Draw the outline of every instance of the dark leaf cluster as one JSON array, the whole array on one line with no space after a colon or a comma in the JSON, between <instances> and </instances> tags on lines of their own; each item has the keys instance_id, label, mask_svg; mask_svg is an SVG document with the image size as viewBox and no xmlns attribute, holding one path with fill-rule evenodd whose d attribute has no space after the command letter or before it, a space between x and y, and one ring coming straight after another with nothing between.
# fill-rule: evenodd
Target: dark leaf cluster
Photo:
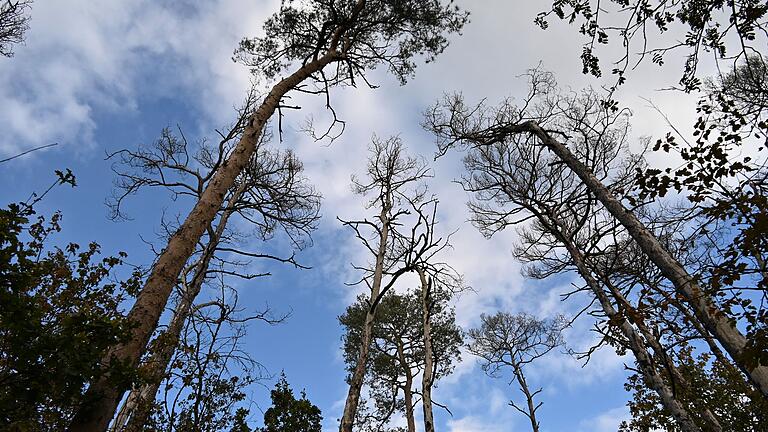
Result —
<instances>
[{"instance_id":1,"label":"dark leaf cluster","mask_svg":"<svg viewBox=\"0 0 768 432\"><path fill-rule=\"evenodd\" d=\"M0 429L40 431L62 430L80 402L86 385L108 370L118 386L127 386L135 374L119 364L101 365L100 361L109 347L129 337L130 327L121 310L121 304L135 294L141 281L138 272L124 280L117 279L116 273L126 255L102 257L98 243L91 243L84 248L72 242L62 247L54 245L54 237L61 229L61 215L55 212L48 220L26 205L11 204L0 212L0 344Z\"/></svg>"}]
</instances>

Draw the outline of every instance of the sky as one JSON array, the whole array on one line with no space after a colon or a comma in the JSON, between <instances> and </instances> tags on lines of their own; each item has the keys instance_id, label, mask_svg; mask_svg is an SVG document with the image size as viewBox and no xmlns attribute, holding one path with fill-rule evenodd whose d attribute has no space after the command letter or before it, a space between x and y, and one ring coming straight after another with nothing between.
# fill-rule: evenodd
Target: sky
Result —
<instances>
[{"instance_id":1,"label":"sky","mask_svg":"<svg viewBox=\"0 0 768 432\"><path fill-rule=\"evenodd\" d=\"M119 222L109 220L105 200L110 196L114 177L105 153L152 142L164 127L179 127L192 139L214 138L214 130L234 121L234 109L244 98L252 80L246 68L231 61L232 53L241 37L259 35L262 23L278 6L280 1L246 0L118 0L107 2L64 0L34 3L26 43L16 47L14 58L0 58L0 158L55 141L58 145L0 166L0 203L24 200L32 193L42 191L54 180L53 169L71 168L78 178L78 188L57 188L38 206L41 214L61 209L65 219L59 241L100 242L105 253L127 252L129 264L147 265L152 257L143 239L155 237L162 213L184 215L191 204L157 192L134 197L126 208L133 219ZM461 91L470 102L486 98L492 103L524 93L527 84L518 76L538 64L554 73L563 87L575 89L605 83L582 75L578 31L559 22L542 32L532 21L545 3L516 0L459 1L471 12L471 22L436 61L417 67L416 76L403 87L381 70L371 74L379 89L347 88L332 92L334 107L347 126L343 136L331 144L315 142L300 131L308 116L328 119L320 100L296 98L303 109L286 115L283 140L275 145L294 150L304 164L307 177L323 196L322 217L312 246L297 256L313 269L301 271L284 266L268 267L274 276L236 285L242 305L255 311L267 305L278 313L292 313L285 323L275 326L252 324L245 341L247 350L274 375L284 370L293 388L305 388L309 398L323 410L325 429L335 431L346 393L338 317L358 292L345 284L356 279L351 263L365 262L365 251L336 219L367 215L363 200L351 193L349 176L361 173L371 136L400 136L411 153L432 160L434 140L420 125L423 111L444 94ZM510 229L485 240L467 221L466 195L454 181L460 174L459 155L449 155L433 163L434 177L429 186L442 202L439 217L446 231L458 230L444 259L462 273L474 290L454 299L458 323L467 328L478 324L480 314L501 310L549 316L559 313L571 314L586 305L587 298L558 301L574 280L567 275L543 281L526 280L511 253L516 234ZM530 383L543 389L540 416L542 431L615 431L619 422L627 417L624 364L631 361L605 349L598 351L587 365L563 353L553 353L528 369ZM465 353L454 374L438 384L434 399L450 407L453 415L438 412L438 430L449 432L514 432L528 430L527 420L506 404L509 399L520 397L508 380L485 377L472 355ZM663 120L643 98L648 98L680 124L692 125L694 98L660 89L679 77L674 57L667 68L644 65L634 72L618 96L632 109L633 140L642 135L661 136L667 131ZM595 341L589 317L583 317L565 334L570 347L586 348ZM261 409L268 407L270 382L253 388L253 425L260 425ZM279 250L287 245L278 237L269 247Z\"/></svg>"}]
</instances>

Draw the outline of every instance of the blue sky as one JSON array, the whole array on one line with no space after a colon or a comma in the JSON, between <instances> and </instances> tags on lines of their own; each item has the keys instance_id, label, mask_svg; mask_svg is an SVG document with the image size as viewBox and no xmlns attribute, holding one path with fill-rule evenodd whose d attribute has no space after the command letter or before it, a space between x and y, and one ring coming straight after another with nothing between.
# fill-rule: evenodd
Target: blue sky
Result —
<instances>
[{"instance_id":1,"label":"blue sky","mask_svg":"<svg viewBox=\"0 0 768 432\"><path fill-rule=\"evenodd\" d=\"M79 178L77 189L59 188L39 206L42 213L60 209L65 216L61 241L99 242L107 254L126 250L130 264L146 265L152 257L139 237L152 238L163 211L185 214L190 203L169 201L164 194L144 194L132 200L128 208L133 221L110 222L104 202L111 192L113 176L104 152L150 143L163 127L180 125L189 137L214 137L214 129L234 120L234 109L246 94L250 78L246 69L230 61L232 52L241 37L258 34L261 22L277 7L278 1L212 0L206 2L125 0L106 2L66 0L34 3L26 45L18 46L14 59L0 59L0 157L56 141L60 145L1 166L0 202L25 200L31 192L44 190L53 179L53 169L71 168ZM256 324L249 329L247 349L274 374L284 368L293 387L306 388L309 398L323 410L328 430L334 430L346 391L340 348L341 330L336 319L356 293L344 284L356 276L349 264L365 258L362 250L334 218L359 216L366 211L360 199L350 193L349 178L361 169L372 132L384 137L398 133L412 152L430 158L434 150L431 137L419 127L422 111L445 92L462 91L471 101L486 97L492 102L524 91L525 82L514 77L539 63L556 74L562 85L577 88L594 82L580 74L580 47L576 29L557 24L545 33L532 24L539 6L526 1L489 0L482 2L462 1L472 13L472 22L436 62L419 67L416 78L403 88L380 71L372 75L380 89L343 89L332 94L336 109L348 125L344 136L329 146L314 142L297 130L309 114L323 120L322 101L299 97L303 110L288 114L283 146L295 150L305 165L308 178L324 196L320 228L314 235L314 245L299 256L314 269L305 271L273 266L274 277L238 285L242 304L255 310L267 304L278 312L293 311L290 320L274 328ZM477 293L464 294L454 302L460 325L476 325L480 314L502 309L547 315L577 311L587 299L559 302L558 295L567 290L571 281L567 276L535 283L523 279L510 252L516 233L505 232L485 241L467 221L466 196L452 180L459 175L457 155L438 160L431 188L443 201L440 217L447 230L460 229L445 259L463 273ZM552 354L530 369L530 381L543 388L542 429L548 431L612 431L626 415L623 361L608 350L601 350L586 367L566 355ZM504 381L487 378L467 353L454 375L439 385L434 398L449 405L455 415L440 414L441 430L455 432L528 430L524 419L505 403L518 393ZM635 135L661 135L665 130L662 120L639 97L647 97L685 125L694 115L690 98L654 90L675 81L679 70L671 66L664 75L654 68L637 70L621 94L634 111L633 128ZM579 320L567 335L570 345L583 348L593 342L589 317ZM268 388L254 387L253 397L258 406L267 407ZM260 412L256 408L254 424L260 424Z\"/></svg>"}]
</instances>

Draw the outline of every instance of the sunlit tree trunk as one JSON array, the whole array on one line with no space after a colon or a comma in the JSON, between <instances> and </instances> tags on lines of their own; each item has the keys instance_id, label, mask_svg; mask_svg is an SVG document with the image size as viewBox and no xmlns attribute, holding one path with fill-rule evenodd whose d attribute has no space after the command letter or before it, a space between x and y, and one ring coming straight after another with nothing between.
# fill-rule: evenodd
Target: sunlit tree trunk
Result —
<instances>
[{"instance_id":1,"label":"sunlit tree trunk","mask_svg":"<svg viewBox=\"0 0 768 432\"><path fill-rule=\"evenodd\" d=\"M424 428L425 432L435 432L432 402L432 388L434 381L433 377L434 363L432 344L431 325L431 284L426 275L423 269L419 267L417 270L420 280L421 285L422 315L424 351L425 360L422 382L422 403L424 422Z\"/></svg>"},{"instance_id":2,"label":"sunlit tree trunk","mask_svg":"<svg viewBox=\"0 0 768 432\"><path fill-rule=\"evenodd\" d=\"M212 259L226 228L228 221L234 210L236 204L245 192L248 184L244 180L229 198L226 208L222 213L215 230L209 230L209 241L198 261L193 267L194 271L191 282L181 281L183 289L179 302L166 331L162 334L161 339L145 365L145 372L149 378L148 382L130 392L112 427L115 432L126 431L137 432L142 430L147 421L151 411L152 404L178 344L185 324L193 309L194 302L202 288Z\"/></svg>"},{"instance_id":3,"label":"sunlit tree trunk","mask_svg":"<svg viewBox=\"0 0 768 432\"><path fill-rule=\"evenodd\" d=\"M370 306L366 315L358 358L350 380L348 393L340 426L340 432L351 432L359 403L360 395L362 389L375 321L375 316L377 301L381 293L381 287L389 233L389 220L388 216L391 205L391 201L388 196L383 203L379 218L381 225L379 233L379 241L374 270L373 279L371 285Z\"/></svg>"},{"instance_id":4,"label":"sunlit tree trunk","mask_svg":"<svg viewBox=\"0 0 768 432\"><path fill-rule=\"evenodd\" d=\"M114 360L130 367L136 367L155 329L184 265L194 252L196 244L213 221L221 208L228 190L232 188L237 177L245 167L255 152L265 125L277 109L283 96L313 74L319 72L328 64L338 59L339 53L334 49L317 59L306 64L275 85L252 116L232 154L219 168L187 217L176 232L169 240L167 246L157 259L145 284L128 315L129 320L135 324L130 340L113 348L104 359L104 365ZM88 388L82 404L69 427L70 432L101 432L106 430L113 416L125 389L112 382L109 376L103 376Z\"/></svg>"}]
</instances>

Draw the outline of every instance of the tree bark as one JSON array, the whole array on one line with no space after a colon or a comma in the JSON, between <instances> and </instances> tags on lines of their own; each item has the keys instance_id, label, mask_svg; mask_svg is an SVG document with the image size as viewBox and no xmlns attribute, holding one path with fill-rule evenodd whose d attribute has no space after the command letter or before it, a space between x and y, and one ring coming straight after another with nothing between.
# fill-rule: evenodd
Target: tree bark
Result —
<instances>
[{"instance_id":1,"label":"tree bark","mask_svg":"<svg viewBox=\"0 0 768 432\"><path fill-rule=\"evenodd\" d=\"M406 379L403 389L404 394L405 414L407 425L407 432L416 432L414 411L413 392L412 385L413 387L413 376L407 362L401 341L399 341L397 346L398 352L398 357L404 372Z\"/></svg>"},{"instance_id":2,"label":"tree bark","mask_svg":"<svg viewBox=\"0 0 768 432\"><path fill-rule=\"evenodd\" d=\"M527 132L533 134L571 169L611 214L615 218L621 223L647 256L652 260L666 278L670 280L678 292L691 306L696 317L723 346L737 364L766 397L768 397L768 367L760 365L749 368L743 358L747 341L745 337L702 289L692 276L686 270L661 244L642 222L617 199L613 195L595 176L590 169L575 157L569 149L534 122L530 121L509 127L508 132L514 133Z\"/></svg>"},{"instance_id":3,"label":"tree bark","mask_svg":"<svg viewBox=\"0 0 768 432\"><path fill-rule=\"evenodd\" d=\"M541 404L541 403L537 406L534 401L534 395L540 391L540 389L534 393L531 392L528 386L520 365L514 365L514 374L520 386L521 391L525 394L528 409L527 413L523 412L529 419L532 428L532 432L539 432L540 425L536 418L535 412ZM510 403L516 408L517 408L511 401Z\"/></svg>"},{"instance_id":4,"label":"tree bark","mask_svg":"<svg viewBox=\"0 0 768 432\"><path fill-rule=\"evenodd\" d=\"M332 62L339 59L339 54L334 48L321 57L303 66L274 86L251 118L232 154L220 167L189 214L176 233L170 238L166 248L158 257L146 282L128 315L129 320L136 324L130 340L113 348L102 362L105 366L113 361L122 363L129 367L136 367L155 329L185 263L193 253L197 242L220 210L226 194L253 155L264 127L279 105L284 95L300 83ZM85 395L84 400L69 427L69 432L102 432L106 430L126 389L119 386L106 374L90 385Z\"/></svg>"},{"instance_id":5,"label":"tree bark","mask_svg":"<svg viewBox=\"0 0 768 432\"><path fill-rule=\"evenodd\" d=\"M636 325L646 342L660 359L661 357L666 364L666 368L670 373L670 378L673 383L677 383L691 396L696 396L691 389L690 383L682 374L661 344L659 340L647 326L644 320L629 303L625 296L620 291L606 276L595 271L613 296L625 310L630 321ZM714 432L722 432L722 427L708 406L704 406L701 410L702 417L707 424L707 430ZM673 394L677 394L672 386Z\"/></svg>"},{"instance_id":6,"label":"tree bark","mask_svg":"<svg viewBox=\"0 0 768 432\"><path fill-rule=\"evenodd\" d=\"M566 235L558 219L552 216L547 217L538 212L537 217L544 226L564 245L576 266L579 273L597 298L603 310L610 320L614 321L621 332L627 338L630 348L636 359L638 366L646 384L658 394L663 405L669 412L684 432L700 432L701 430L692 419L689 413L675 397L673 392L658 373L654 365L643 340L629 321L618 313L597 280L593 276L585 261L582 253Z\"/></svg>"},{"instance_id":7,"label":"tree bark","mask_svg":"<svg viewBox=\"0 0 768 432\"><path fill-rule=\"evenodd\" d=\"M382 226L379 235L379 242L371 287L370 307L366 314L359 355L351 378L340 425L340 432L351 432L358 406L370 348L375 320L376 308L381 291L381 286L389 232L389 221L388 214L391 207L390 199L385 199L379 216Z\"/></svg>"},{"instance_id":8,"label":"tree bark","mask_svg":"<svg viewBox=\"0 0 768 432\"><path fill-rule=\"evenodd\" d=\"M434 383L433 374L434 362L432 345L431 326L431 315L430 296L431 284L422 268L417 268L417 272L419 276L422 290L422 313L423 337L425 361L424 372L422 382L422 402L424 425L425 432L435 432L432 402L432 387Z\"/></svg>"},{"instance_id":9,"label":"tree bark","mask_svg":"<svg viewBox=\"0 0 768 432\"><path fill-rule=\"evenodd\" d=\"M142 430L151 412L151 403L155 398L169 364L177 347L185 324L193 309L193 305L204 284L209 266L236 205L246 190L247 182L242 182L228 200L227 205L218 222L216 229L210 233L210 237L203 253L194 267L193 277L191 283L186 285L176 310L173 315L167 329L163 334L163 340L147 361L145 366L149 381L138 388L131 390L111 429L116 432L126 431L137 432Z\"/></svg>"}]
</instances>

